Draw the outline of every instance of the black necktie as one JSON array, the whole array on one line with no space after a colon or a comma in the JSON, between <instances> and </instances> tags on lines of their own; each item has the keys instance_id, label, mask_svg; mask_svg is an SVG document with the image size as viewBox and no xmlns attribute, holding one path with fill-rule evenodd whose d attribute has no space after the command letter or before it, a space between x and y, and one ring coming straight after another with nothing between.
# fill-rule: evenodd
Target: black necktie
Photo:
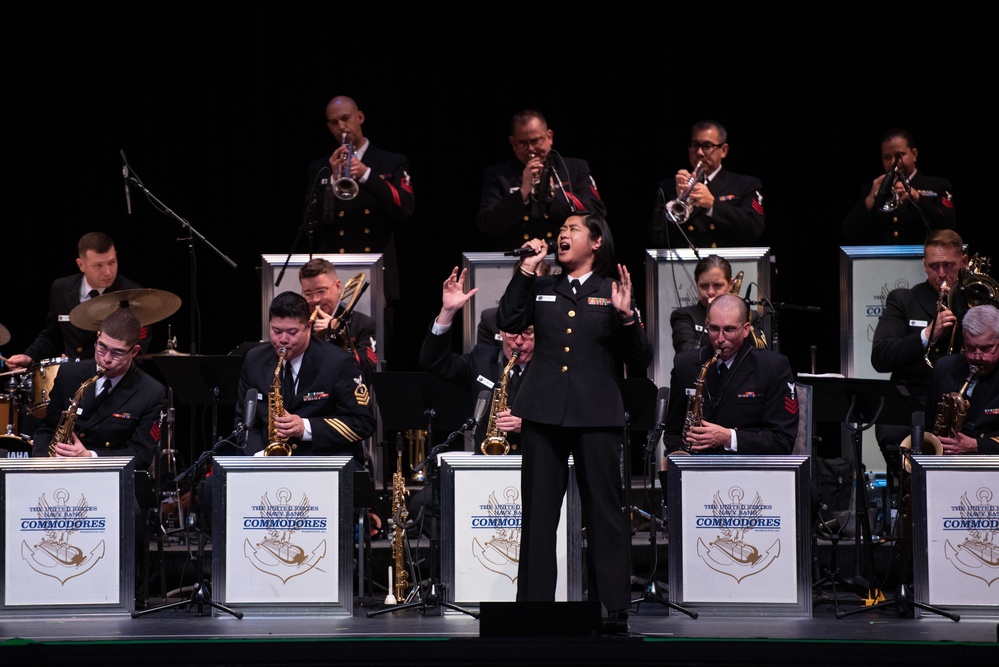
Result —
<instances>
[{"instance_id":1,"label":"black necktie","mask_svg":"<svg viewBox=\"0 0 999 667\"><path fill-rule=\"evenodd\" d=\"M289 404L294 396L295 391L294 386L293 368L291 363L286 361L284 365L282 381L282 391L285 404Z\"/></svg>"},{"instance_id":2,"label":"black necktie","mask_svg":"<svg viewBox=\"0 0 999 667\"><path fill-rule=\"evenodd\" d=\"M574 294L577 294L579 289L581 288L581 284L578 279L574 279L570 281L570 285Z\"/></svg>"},{"instance_id":3,"label":"black necktie","mask_svg":"<svg viewBox=\"0 0 999 667\"><path fill-rule=\"evenodd\" d=\"M507 389L508 397L508 403L512 404L518 390L522 375L522 368L518 365L514 365L512 370Z\"/></svg>"},{"instance_id":4,"label":"black necktie","mask_svg":"<svg viewBox=\"0 0 999 667\"><path fill-rule=\"evenodd\" d=\"M88 294L88 299L92 299L97 297L101 295L100 294L97 289L92 289Z\"/></svg>"},{"instance_id":5,"label":"black necktie","mask_svg":"<svg viewBox=\"0 0 999 667\"><path fill-rule=\"evenodd\" d=\"M106 378L103 383L103 388L101 392L97 395L96 400L96 406L99 407L103 405L108 399L110 393L112 389L112 382L110 378Z\"/></svg>"}]
</instances>

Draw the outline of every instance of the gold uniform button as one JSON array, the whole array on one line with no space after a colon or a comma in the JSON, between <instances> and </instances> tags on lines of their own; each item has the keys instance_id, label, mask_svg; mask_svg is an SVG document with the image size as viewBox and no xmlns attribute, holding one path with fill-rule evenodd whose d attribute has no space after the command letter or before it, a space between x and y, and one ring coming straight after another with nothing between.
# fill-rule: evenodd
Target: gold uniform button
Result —
<instances>
[{"instance_id":1,"label":"gold uniform button","mask_svg":"<svg viewBox=\"0 0 999 667\"><path fill-rule=\"evenodd\" d=\"M345 249L341 247L339 250L340 255L341 254L345 254L346 253Z\"/></svg>"},{"instance_id":2,"label":"gold uniform button","mask_svg":"<svg viewBox=\"0 0 999 667\"><path fill-rule=\"evenodd\" d=\"M546 233L546 237L548 238L552 238L553 234L551 231L549 231Z\"/></svg>"},{"instance_id":3,"label":"gold uniform button","mask_svg":"<svg viewBox=\"0 0 999 667\"><path fill-rule=\"evenodd\" d=\"M371 252L371 248L366 246L364 250L364 252L368 253Z\"/></svg>"},{"instance_id":4,"label":"gold uniform button","mask_svg":"<svg viewBox=\"0 0 999 667\"><path fill-rule=\"evenodd\" d=\"M899 235L898 231L896 230L897 231L893 231L893 237L897 238Z\"/></svg>"},{"instance_id":5,"label":"gold uniform button","mask_svg":"<svg viewBox=\"0 0 999 667\"><path fill-rule=\"evenodd\" d=\"M565 346L564 348L564 352L567 353L571 352L570 351L570 347L569 346Z\"/></svg>"},{"instance_id":6,"label":"gold uniform button","mask_svg":"<svg viewBox=\"0 0 999 667\"><path fill-rule=\"evenodd\" d=\"M562 372L567 372L568 370L568 366L562 366L561 368Z\"/></svg>"},{"instance_id":7,"label":"gold uniform button","mask_svg":"<svg viewBox=\"0 0 999 667\"><path fill-rule=\"evenodd\" d=\"M83 349L82 347L77 347L76 350L77 354L82 353Z\"/></svg>"},{"instance_id":8,"label":"gold uniform button","mask_svg":"<svg viewBox=\"0 0 999 667\"><path fill-rule=\"evenodd\" d=\"M371 214L371 210L367 208L364 211L364 215L369 215Z\"/></svg>"},{"instance_id":9,"label":"gold uniform button","mask_svg":"<svg viewBox=\"0 0 999 667\"><path fill-rule=\"evenodd\" d=\"M713 231L715 230L715 226L712 222L710 225L709 223L709 229Z\"/></svg>"},{"instance_id":10,"label":"gold uniform button","mask_svg":"<svg viewBox=\"0 0 999 667\"><path fill-rule=\"evenodd\" d=\"M365 228L364 230L364 234L370 234L370 228Z\"/></svg>"},{"instance_id":11,"label":"gold uniform button","mask_svg":"<svg viewBox=\"0 0 999 667\"><path fill-rule=\"evenodd\" d=\"M523 238L526 242L526 240L530 240L530 238L529 234L524 233Z\"/></svg>"},{"instance_id":12,"label":"gold uniform button","mask_svg":"<svg viewBox=\"0 0 999 667\"><path fill-rule=\"evenodd\" d=\"M111 443L109 442L105 442L104 445L107 448L109 448Z\"/></svg>"},{"instance_id":13,"label":"gold uniform button","mask_svg":"<svg viewBox=\"0 0 999 667\"><path fill-rule=\"evenodd\" d=\"M713 248L717 248L717 244L716 242L712 242L711 247Z\"/></svg>"},{"instance_id":14,"label":"gold uniform button","mask_svg":"<svg viewBox=\"0 0 999 667\"><path fill-rule=\"evenodd\" d=\"M530 219L528 215L524 215L523 217L523 221L526 222ZM528 237L525 233L524 238L527 239L528 239Z\"/></svg>"},{"instance_id":15,"label":"gold uniform button","mask_svg":"<svg viewBox=\"0 0 999 667\"><path fill-rule=\"evenodd\" d=\"M340 229L338 233L340 237L346 236L345 235L345 231L344 229Z\"/></svg>"},{"instance_id":16,"label":"gold uniform button","mask_svg":"<svg viewBox=\"0 0 999 667\"><path fill-rule=\"evenodd\" d=\"M338 217L342 217L341 218L345 216L345 212L342 210L338 212Z\"/></svg>"},{"instance_id":17,"label":"gold uniform button","mask_svg":"<svg viewBox=\"0 0 999 667\"><path fill-rule=\"evenodd\" d=\"M893 217L892 220L893 223L898 224L899 220L896 215L896 217Z\"/></svg>"},{"instance_id":18,"label":"gold uniform button","mask_svg":"<svg viewBox=\"0 0 999 667\"><path fill-rule=\"evenodd\" d=\"M571 327L566 329L566 334L570 334L571 336L572 331Z\"/></svg>"},{"instance_id":19,"label":"gold uniform button","mask_svg":"<svg viewBox=\"0 0 999 667\"><path fill-rule=\"evenodd\" d=\"M568 316L571 317L575 317L576 313L574 310L570 310L569 312L568 310Z\"/></svg>"},{"instance_id":20,"label":"gold uniform button","mask_svg":"<svg viewBox=\"0 0 999 667\"><path fill-rule=\"evenodd\" d=\"M543 217L545 218L543 219L547 219L549 218L549 214L547 213L545 213Z\"/></svg>"},{"instance_id":21,"label":"gold uniform button","mask_svg":"<svg viewBox=\"0 0 999 667\"><path fill-rule=\"evenodd\" d=\"M688 231L693 232L694 230L694 226L692 225L688 225Z\"/></svg>"}]
</instances>

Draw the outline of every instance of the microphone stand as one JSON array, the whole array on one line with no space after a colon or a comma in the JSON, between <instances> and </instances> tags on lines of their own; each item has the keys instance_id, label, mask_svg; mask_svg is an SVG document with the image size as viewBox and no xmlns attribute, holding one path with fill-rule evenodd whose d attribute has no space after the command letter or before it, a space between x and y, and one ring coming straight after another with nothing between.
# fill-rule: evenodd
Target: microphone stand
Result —
<instances>
[{"instance_id":1,"label":"microphone stand","mask_svg":"<svg viewBox=\"0 0 999 667\"><path fill-rule=\"evenodd\" d=\"M442 616L445 608L465 614L477 619L481 614L447 602L445 586L437 581L439 542L439 536L433 531L430 540L430 578L429 591L424 595L421 591L419 600L401 605L396 605L367 613L368 618L387 613L392 613L407 609L416 608L426 616ZM451 433L444 442L434 447L426 458L414 468L414 472L421 472L426 466L431 486L432 503L439 508L440 495L439 480L439 468L436 464L437 456L448 449L451 444L460 436L477 425L475 420L469 420L457 430ZM420 591L418 582L415 590Z\"/></svg>"},{"instance_id":2,"label":"microphone stand","mask_svg":"<svg viewBox=\"0 0 999 667\"><path fill-rule=\"evenodd\" d=\"M319 195L321 191L317 186L323 183L327 179L322 177L324 173L331 174L330 170L325 167L318 171L310 189L303 215L303 220L297 232L288 255L276 279L275 286L280 284L289 265L292 256L297 248L303 233L308 237L308 253L311 260L314 252L316 232L321 223L323 212L316 213L319 205Z\"/></svg>"},{"instance_id":3,"label":"microphone stand","mask_svg":"<svg viewBox=\"0 0 999 667\"><path fill-rule=\"evenodd\" d=\"M238 619L243 619L243 613L211 600L210 586L204 575L204 556L205 536L199 527L197 554L196 559L197 581L188 599L166 604L146 610L132 612L130 617L135 618L158 611L185 606L189 609L192 605L197 604L198 616L202 616L205 606L226 612ZM194 477L191 486L192 499L191 508L197 508L188 513L189 524L193 526L198 523L195 513L202 509L198 497L198 476L204 474L203 468L219 448L224 444L234 444L234 439L248 429L241 421L229 436L220 440L209 450L205 450L193 465L176 477L175 482L179 486L182 480L190 475Z\"/></svg>"},{"instance_id":4,"label":"microphone stand","mask_svg":"<svg viewBox=\"0 0 999 667\"><path fill-rule=\"evenodd\" d=\"M771 350L780 354L778 318L780 310L789 310L812 313L821 313L821 308L816 306L805 306L783 302L774 302L762 295L759 301L747 301L747 305L751 306L758 305L763 305L765 309L764 317L769 313L772 317Z\"/></svg>"},{"instance_id":5,"label":"microphone stand","mask_svg":"<svg viewBox=\"0 0 999 667\"><path fill-rule=\"evenodd\" d=\"M698 619L698 612L685 608L670 601L664 596L656 579L658 564L657 531L666 523L663 519L655 513L650 502L649 515L650 572L641 596L631 601L633 605L639 605L635 608L637 613L642 602L654 602L683 613L694 619ZM649 434L645 449L649 482L649 487L654 493L656 474L656 452L666 424L660 420ZM665 488L663 488L661 505L665 507Z\"/></svg>"}]
</instances>

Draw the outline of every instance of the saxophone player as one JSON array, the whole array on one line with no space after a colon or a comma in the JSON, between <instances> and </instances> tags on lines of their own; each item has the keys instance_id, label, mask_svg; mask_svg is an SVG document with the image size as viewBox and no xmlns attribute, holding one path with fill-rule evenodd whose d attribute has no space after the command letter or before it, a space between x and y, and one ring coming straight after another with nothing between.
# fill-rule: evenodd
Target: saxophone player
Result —
<instances>
[{"instance_id":1,"label":"saxophone player","mask_svg":"<svg viewBox=\"0 0 999 667\"><path fill-rule=\"evenodd\" d=\"M670 395L663 440L668 454L688 447L693 454L791 454L797 432L798 408L795 384L789 361L785 356L755 346L751 341L748 307L743 299L733 294L724 294L715 298L707 308L706 325L710 346L682 352L676 355L670 381ZM717 351L719 359L704 375L702 413L700 422L689 426L686 443L682 442L689 396L695 391L695 379L699 377L704 366Z\"/></svg>"},{"instance_id":2,"label":"saxophone player","mask_svg":"<svg viewBox=\"0 0 999 667\"><path fill-rule=\"evenodd\" d=\"M136 470L146 470L153 459L160 435L158 420L165 401L166 390L159 382L139 368L133 361L140 350L140 321L127 309L119 309L107 316L101 324L94 347L94 360L66 363L55 378L46 415L34 436L32 456L49 456L50 443L56 458L112 456L133 456ZM63 411L81 383L95 376L98 366L105 369L103 377L88 388L81 398L74 431L69 442L52 443L52 438Z\"/></svg>"},{"instance_id":3,"label":"saxophone player","mask_svg":"<svg viewBox=\"0 0 999 667\"><path fill-rule=\"evenodd\" d=\"M253 422L246 425L247 433L244 453L251 455L261 452L267 444L268 424L268 398L279 357L279 350L285 348L285 360L282 371L283 415L275 417L276 434L294 446L294 455L351 455L360 464L364 463L362 441L373 433L376 425L370 394L356 359L343 349L311 335L309 322L310 308L305 298L295 292L284 292L274 297L269 308L269 340L246 353L239 383L236 420L241 423L244 418L246 394L252 388L257 389L259 402Z\"/></svg>"},{"instance_id":4,"label":"saxophone player","mask_svg":"<svg viewBox=\"0 0 999 667\"><path fill-rule=\"evenodd\" d=\"M964 345L963 352L942 357L933 368L927 407L927 426L936 423L942 398L952 392L958 392L968 382L962 396L968 403L962 426L954 433L936 433L941 443L944 455L977 454L999 454L999 381L995 372L999 361L999 309L991 305L980 305L971 308L963 318Z\"/></svg>"}]
</instances>

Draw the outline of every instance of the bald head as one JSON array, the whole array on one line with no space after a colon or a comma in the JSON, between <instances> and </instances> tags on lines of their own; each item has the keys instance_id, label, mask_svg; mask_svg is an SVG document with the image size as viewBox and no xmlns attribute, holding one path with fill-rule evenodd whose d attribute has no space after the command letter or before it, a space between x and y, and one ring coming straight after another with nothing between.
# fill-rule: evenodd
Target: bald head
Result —
<instances>
[{"instance_id":1,"label":"bald head","mask_svg":"<svg viewBox=\"0 0 999 667\"><path fill-rule=\"evenodd\" d=\"M337 96L329 101L326 108L327 125L330 131L336 138L338 142L342 142L346 133L346 141L353 143L357 147L363 146L364 141L362 127L364 120L364 114L358 108L353 99L345 96Z\"/></svg>"},{"instance_id":2,"label":"bald head","mask_svg":"<svg viewBox=\"0 0 999 667\"><path fill-rule=\"evenodd\" d=\"M715 298L708 307L706 318L706 325L711 346L720 353L721 360L726 362L736 355L742 347L750 331L748 307L743 299L736 295L730 294L723 294Z\"/></svg>"}]
</instances>

